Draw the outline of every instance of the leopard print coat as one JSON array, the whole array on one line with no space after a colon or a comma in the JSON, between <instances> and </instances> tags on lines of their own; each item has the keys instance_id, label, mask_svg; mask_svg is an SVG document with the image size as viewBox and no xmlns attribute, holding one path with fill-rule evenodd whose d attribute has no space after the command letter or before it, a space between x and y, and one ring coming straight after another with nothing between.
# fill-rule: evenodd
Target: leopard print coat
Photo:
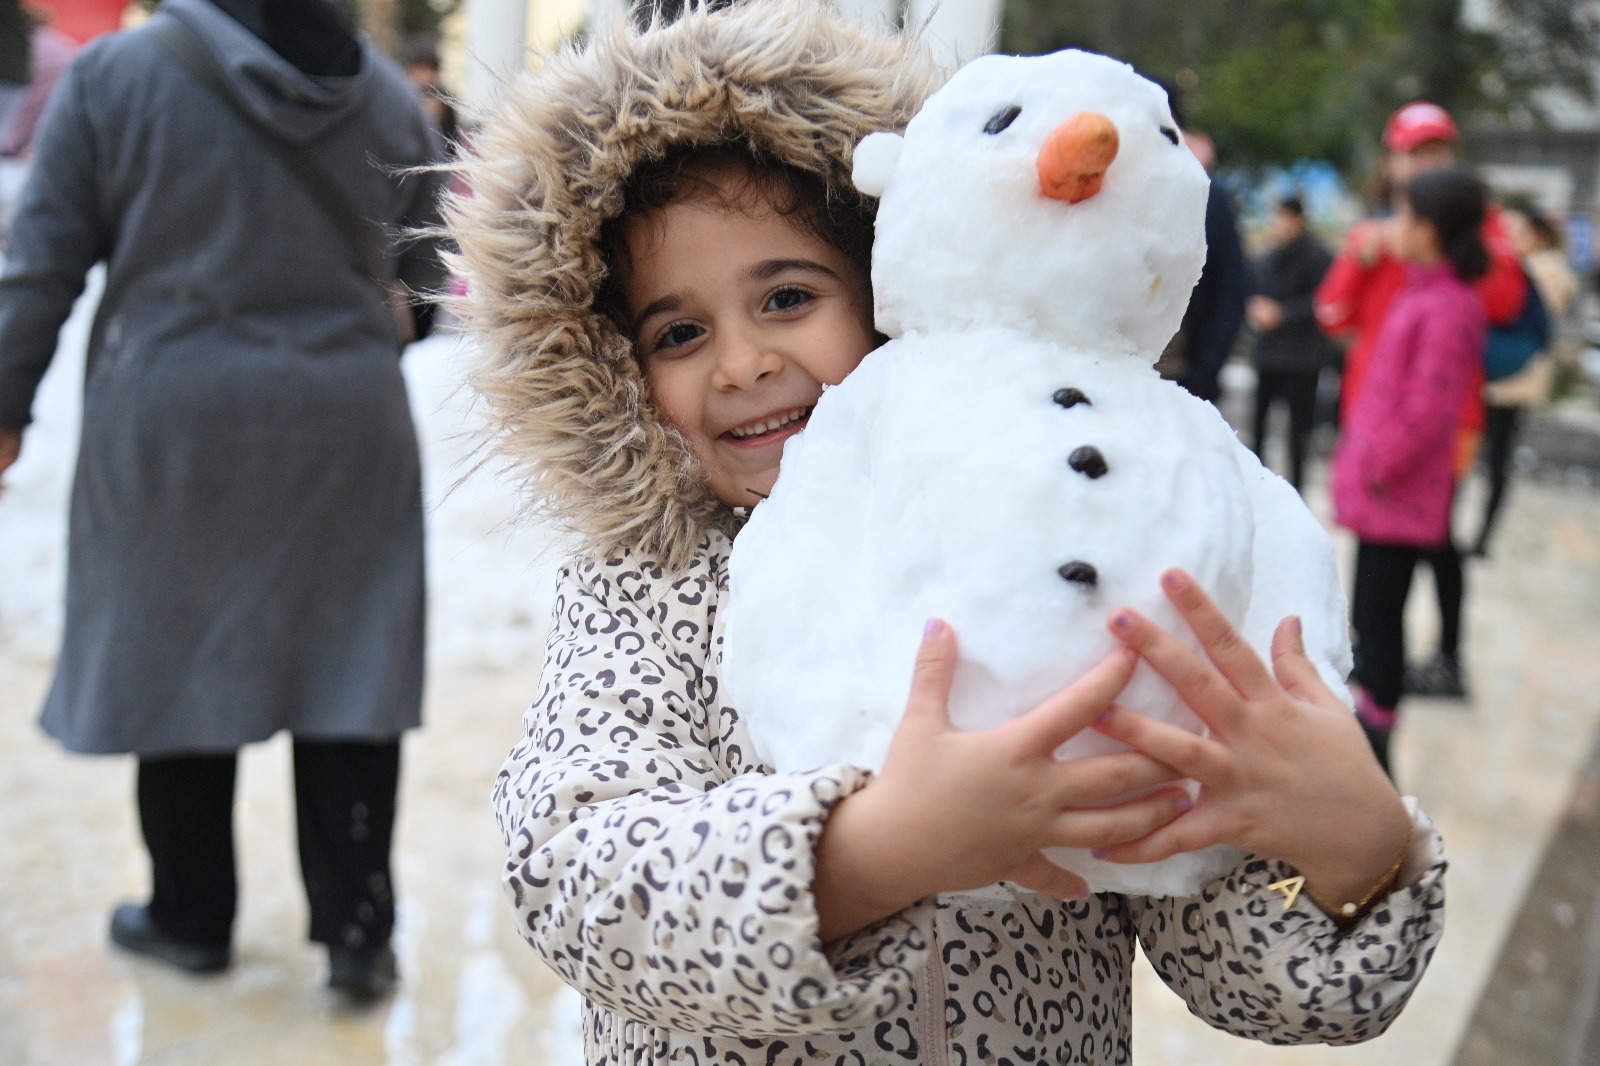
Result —
<instances>
[{"instance_id":1,"label":"leopard print coat","mask_svg":"<svg viewBox=\"0 0 1600 1066\"><path fill-rule=\"evenodd\" d=\"M1136 898L1105 894L1069 903L1029 893L927 900L826 948L819 942L812 886L813 850L831 806L867 783L868 773L843 764L778 775L757 761L737 711L721 700L718 607L726 591L729 539L712 531L687 570L672 572L633 556L569 564L560 574L544 670L521 737L498 776L493 798L508 853L504 879L524 938L585 1000L585 1047L590 1064L1126 1063L1130 1061L1130 971L1136 938L1165 982L1203 1019L1224 1031L1270 1043L1356 1043L1382 1034L1406 1003L1442 934L1444 861L1438 833L1414 807L1413 845L1396 890L1352 930L1344 933L1303 897L1292 907L1266 886L1288 875L1277 862L1251 858L1192 898Z\"/></svg>"}]
</instances>

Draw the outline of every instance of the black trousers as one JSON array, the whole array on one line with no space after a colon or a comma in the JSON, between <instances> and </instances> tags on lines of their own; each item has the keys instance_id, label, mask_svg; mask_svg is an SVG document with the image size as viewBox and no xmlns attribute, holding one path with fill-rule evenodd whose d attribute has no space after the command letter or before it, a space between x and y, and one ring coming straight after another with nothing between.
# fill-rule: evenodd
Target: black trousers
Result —
<instances>
[{"instance_id":1,"label":"black trousers","mask_svg":"<svg viewBox=\"0 0 1600 1066\"><path fill-rule=\"evenodd\" d=\"M1523 416L1524 408L1492 405L1487 406L1484 442L1484 457L1489 483L1489 491L1480 527L1473 549L1480 554L1487 551L1488 543L1502 506L1511 474L1511 457Z\"/></svg>"},{"instance_id":2,"label":"black trousers","mask_svg":"<svg viewBox=\"0 0 1600 1066\"><path fill-rule=\"evenodd\" d=\"M1355 679L1379 707L1393 710L1401 700L1405 661L1404 613L1416 564L1430 554L1424 549L1408 546L1374 543L1362 539L1358 545L1351 609L1352 626L1355 632Z\"/></svg>"},{"instance_id":3,"label":"black trousers","mask_svg":"<svg viewBox=\"0 0 1600 1066\"><path fill-rule=\"evenodd\" d=\"M1462 554L1452 538L1439 547L1423 553L1433 572L1440 615L1440 631L1439 652L1455 658L1459 652L1461 624L1465 587Z\"/></svg>"},{"instance_id":4,"label":"black trousers","mask_svg":"<svg viewBox=\"0 0 1600 1066\"><path fill-rule=\"evenodd\" d=\"M310 912L310 940L353 947L387 943L393 930L394 914L390 859L400 765L400 742L317 741L295 738L293 752L299 859ZM137 776L137 799L141 828L152 865L151 917L157 927L173 937L199 944L228 944L237 907L233 809L237 753L139 758Z\"/></svg>"},{"instance_id":5,"label":"black trousers","mask_svg":"<svg viewBox=\"0 0 1600 1066\"><path fill-rule=\"evenodd\" d=\"M1264 456L1266 430L1271 406L1281 398L1288 408L1289 420L1288 448L1290 465L1287 480L1299 490L1302 486L1309 441L1314 421L1319 371L1266 371L1258 372L1255 398L1253 428L1254 450L1259 458Z\"/></svg>"}]
</instances>

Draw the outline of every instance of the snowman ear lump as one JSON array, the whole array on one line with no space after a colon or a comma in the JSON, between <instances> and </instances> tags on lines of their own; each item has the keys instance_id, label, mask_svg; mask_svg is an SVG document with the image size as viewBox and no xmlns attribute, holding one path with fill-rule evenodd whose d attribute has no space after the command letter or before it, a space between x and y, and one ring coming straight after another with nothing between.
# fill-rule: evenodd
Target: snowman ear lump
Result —
<instances>
[{"instance_id":1,"label":"snowman ear lump","mask_svg":"<svg viewBox=\"0 0 1600 1066\"><path fill-rule=\"evenodd\" d=\"M852 157L852 181L856 188L865 195L881 198L886 190L897 168L904 141L900 135L881 131L871 133L856 145Z\"/></svg>"}]
</instances>

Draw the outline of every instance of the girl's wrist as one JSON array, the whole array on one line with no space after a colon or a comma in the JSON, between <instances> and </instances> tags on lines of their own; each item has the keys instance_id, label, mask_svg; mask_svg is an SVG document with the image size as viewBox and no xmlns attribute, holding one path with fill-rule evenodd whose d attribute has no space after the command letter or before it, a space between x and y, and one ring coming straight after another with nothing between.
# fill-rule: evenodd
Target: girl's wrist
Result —
<instances>
[{"instance_id":1,"label":"girl's wrist","mask_svg":"<svg viewBox=\"0 0 1600 1066\"><path fill-rule=\"evenodd\" d=\"M1354 919L1394 888L1411 846L1412 821L1398 793L1391 793L1391 798L1373 811L1370 819L1361 819L1361 825L1346 825L1342 831L1322 835L1323 847L1298 861L1286 859L1305 880L1303 892L1335 920Z\"/></svg>"},{"instance_id":2,"label":"girl's wrist","mask_svg":"<svg viewBox=\"0 0 1600 1066\"><path fill-rule=\"evenodd\" d=\"M886 807L880 781L876 780L833 806L816 847L816 868L814 890L819 918L819 934L824 943L832 942L904 909L937 890L922 885L917 858L906 846L915 835L896 823L891 807Z\"/></svg>"}]
</instances>

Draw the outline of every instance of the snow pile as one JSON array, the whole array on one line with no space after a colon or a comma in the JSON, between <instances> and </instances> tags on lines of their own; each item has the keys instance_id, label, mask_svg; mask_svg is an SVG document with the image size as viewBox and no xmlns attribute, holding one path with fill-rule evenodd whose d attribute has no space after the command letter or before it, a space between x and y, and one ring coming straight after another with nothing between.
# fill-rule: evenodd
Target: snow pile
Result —
<instances>
[{"instance_id":1,"label":"snow pile","mask_svg":"<svg viewBox=\"0 0 1600 1066\"><path fill-rule=\"evenodd\" d=\"M782 771L843 761L878 768L903 708L924 620L935 615L952 623L962 646L951 710L959 728L986 729L1016 717L1079 676L1116 646L1104 624L1114 608L1129 604L1194 643L1159 590L1158 574L1179 565L1198 579L1260 649L1285 613L1304 614L1307 643L1335 685L1349 668L1344 609L1329 539L1292 490L1245 451L1216 410L1155 375L1152 365L1178 325L1202 263L1207 176L1179 140L1162 92L1120 62L1070 51L1043 58L986 57L961 70L899 137L875 135L857 152L857 184L881 197L873 275L879 326L895 338L821 399L805 431L787 443L779 482L738 539L732 556L724 667L730 700L745 716L761 756ZM1067 848L1050 854L1101 891L1189 895L1238 861L1233 849L1216 848L1145 866L1114 866ZM1115 126L1115 153L1099 187L1071 202L1041 194L1058 130L1102 127ZM1138 711L1200 731L1205 727L1146 665L1121 700ZM1067 759L1117 748L1092 730L1070 740L1058 754Z\"/></svg>"}]
</instances>

